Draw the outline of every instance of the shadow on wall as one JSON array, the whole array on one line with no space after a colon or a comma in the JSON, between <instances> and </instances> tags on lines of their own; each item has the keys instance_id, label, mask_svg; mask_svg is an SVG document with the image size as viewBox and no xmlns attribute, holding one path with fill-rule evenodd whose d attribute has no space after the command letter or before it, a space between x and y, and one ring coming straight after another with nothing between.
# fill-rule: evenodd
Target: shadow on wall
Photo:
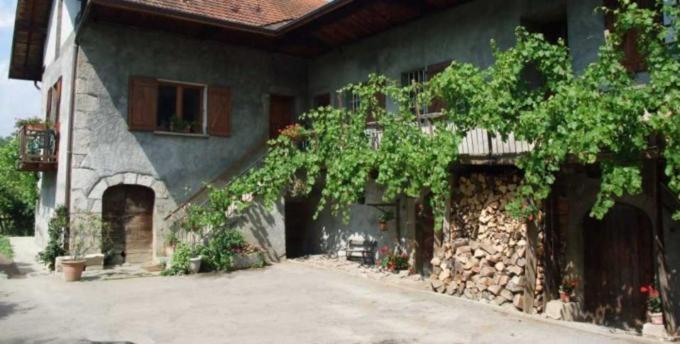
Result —
<instances>
[{"instance_id":1,"label":"shadow on wall","mask_svg":"<svg viewBox=\"0 0 680 344\"><path fill-rule=\"evenodd\" d=\"M283 217L284 211L284 206L283 202L278 202L272 209L268 209L259 203L255 206L249 209L237 226L244 234L246 240L262 248L268 261L275 262L279 261L285 257L285 226Z\"/></svg>"},{"instance_id":2,"label":"shadow on wall","mask_svg":"<svg viewBox=\"0 0 680 344\"><path fill-rule=\"evenodd\" d=\"M378 221L380 211L374 207L356 204L352 206L350 212L351 216L347 223L344 222L341 216L333 216L329 210L324 210L319 216L317 220L311 222L309 227L311 231L307 234L306 243L306 249L311 254L327 254L333 256L344 255L349 240L367 240L376 241L379 248L386 245L391 246L397 242L396 231L394 220L390 222L388 231L383 232L379 230Z\"/></svg>"}]
</instances>

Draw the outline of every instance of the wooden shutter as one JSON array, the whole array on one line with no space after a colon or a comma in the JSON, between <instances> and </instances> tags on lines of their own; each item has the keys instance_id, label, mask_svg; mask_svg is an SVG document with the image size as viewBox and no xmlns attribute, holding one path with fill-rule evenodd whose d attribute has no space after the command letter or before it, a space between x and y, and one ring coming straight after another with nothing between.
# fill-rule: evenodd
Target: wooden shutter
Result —
<instances>
[{"instance_id":1,"label":"wooden shutter","mask_svg":"<svg viewBox=\"0 0 680 344\"><path fill-rule=\"evenodd\" d=\"M451 60L445 61L428 66L426 70L427 76L427 80L430 80L431 78L445 70L451 63ZM431 113L441 112L445 105L444 101L442 99L434 98L428 109L428 112Z\"/></svg>"},{"instance_id":2,"label":"wooden shutter","mask_svg":"<svg viewBox=\"0 0 680 344\"><path fill-rule=\"evenodd\" d=\"M157 113L158 83L156 79L141 77L130 77L129 94L128 125L130 130L145 131L152 131L156 129L157 123Z\"/></svg>"},{"instance_id":3,"label":"wooden shutter","mask_svg":"<svg viewBox=\"0 0 680 344\"><path fill-rule=\"evenodd\" d=\"M60 77L55 85L54 89L54 93L56 93L54 103L55 108L53 110L55 114L49 113L54 118L50 118L53 122L54 127L58 132L60 125L60 114L61 102L62 84L62 80Z\"/></svg>"},{"instance_id":4,"label":"wooden shutter","mask_svg":"<svg viewBox=\"0 0 680 344\"><path fill-rule=\"evenodd\" d=\"M208 124L207 126L209 135L225 137L229 136L231 127L230 123L231 107L231 90L225 87L211 86L208 89Z\"/></svg>"}]
</instances>

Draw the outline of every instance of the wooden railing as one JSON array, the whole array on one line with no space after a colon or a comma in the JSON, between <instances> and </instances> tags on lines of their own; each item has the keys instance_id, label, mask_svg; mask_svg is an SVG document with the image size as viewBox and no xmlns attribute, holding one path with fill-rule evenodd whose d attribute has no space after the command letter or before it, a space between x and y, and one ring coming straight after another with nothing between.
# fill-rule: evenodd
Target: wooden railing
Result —
<instances>
[{"instance_id":1,"label":"wooden railing","mask_svg":"<svg viewBox=\"0 0 680 344\"><path fill-rule=\"evenodd\" d=\"M21 171L52 171L57 169L57 157L58 139L55 131L43 125L26 125L20 128L18 135L19 143L19 160L17 163L17 169Z\"/></svg>"},{"instance_id":2,"label":"wooden railing","mask_svg":"<svg viewBox=\"0 0 680 344\"><path fill-rule=\"evenodd\" d=\"M475 129L468 132L459 145L459 153L462 159L479 160L511 158L530 151L532 147L529 143L515 139L512 134L505 140L498 136L483 129ZM443 120L443 115L439 113L421 114L419 120L420 126L423 132L431 134L435 132L436 127L452 128L453 124ZM382 130L377 123L373 122L367 125L365 132L372 148L377 149L382 139Z\"/></svg>"}]
</instances>

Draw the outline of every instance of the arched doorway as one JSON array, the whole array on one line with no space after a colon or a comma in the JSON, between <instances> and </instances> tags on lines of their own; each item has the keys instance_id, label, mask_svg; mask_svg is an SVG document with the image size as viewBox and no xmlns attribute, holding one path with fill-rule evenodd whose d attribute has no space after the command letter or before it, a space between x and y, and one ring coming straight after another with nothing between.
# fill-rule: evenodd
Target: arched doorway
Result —
<instances>
[{"instance_id":1,"label":"arched doorway","mask_svg":"<svg viewBox=\"0 0 680 344\"><path fill-rule=\"evenodd\" d=\"M649 218L642 210L628 205L616 204L600 222L588 216L584 221L584 244L585 251L584 296L586 317L594 323L628 329L639 329L645 321L647 295L640 293L640 287L652 283L654 276L654 269L652 247L652 223Z\"/></svg>"},{"instance_id":2,"label":"arched doorway","mask_svg":"<svg viewBox=\"0 0 680 344\"><path fill-rule=\"evenodd\" d=\"M110 226L109 236L105 240L105 250L108 254L107 265L117 265L125 263L136 264L144 264L152 261L153 224L154 192L151 188L135 185L117 185L106 190L103 196L103 218Z\"/></svg>"}]
</instances>

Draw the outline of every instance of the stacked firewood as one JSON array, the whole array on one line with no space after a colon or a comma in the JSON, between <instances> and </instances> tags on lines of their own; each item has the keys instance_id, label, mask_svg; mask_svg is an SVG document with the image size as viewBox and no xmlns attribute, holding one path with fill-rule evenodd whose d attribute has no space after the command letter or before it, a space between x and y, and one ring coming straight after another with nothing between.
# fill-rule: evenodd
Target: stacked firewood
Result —
<instances>
[{"instance_id":1,"label":"stacked firewood","mask_svg":"<svg viewBox=\"0 0 680 344\"><path fill-rule=\"evenodd\" d=\"M513 218L506 211L506 205L514 199L519 182L519 177L513 173L489 175L481 173L459 178L454 188L450 218L451 227L442 248L432 260L433 270L431 281L433 289L438 292L461 296L475 300L482 300L499 305L512 304L519 309L523 308L523 296L526 284L525 269L527 262L525 256L527 248L526 226L524 222Z\"/></svg>"}]
</instances>

